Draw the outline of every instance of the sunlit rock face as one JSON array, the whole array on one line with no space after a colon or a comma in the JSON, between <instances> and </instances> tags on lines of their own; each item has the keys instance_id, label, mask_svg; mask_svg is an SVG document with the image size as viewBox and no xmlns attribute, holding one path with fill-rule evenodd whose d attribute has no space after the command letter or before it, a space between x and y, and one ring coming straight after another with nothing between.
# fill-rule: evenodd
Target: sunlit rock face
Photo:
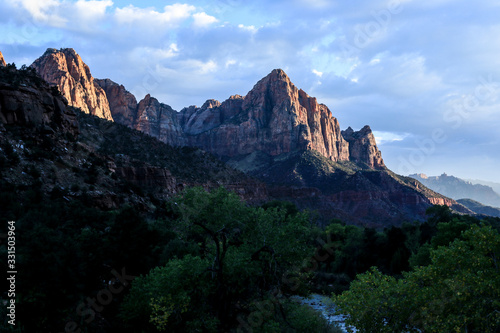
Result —
<instances>
[{"instance_id":1,"label":"sunlit rock face","mask_svg":"<svg viewBox=\"0 0 500 333\"><path fill-rule=\"evenodd\" d=\"M363 127L360 131L355 131L350 127L346 130L342 132L343 137L349 144L349 151L350 159L358 163L364 163L369 167L375 169L383 169L385 166L381 154L376 145L376 141L370 127L368 125Z\"/></svg>"},{"instance_id":2,"label":"sunlit rock face","mask_svg":"<svg viewBox=\"0 0 500 333\"><path fill-rule=\"evenodd\" d=\"M73 49L48 49L43 56L36 60L32 66L50 83L56 85L71 105L81 108L85 112L134 128L175 146L192 146L199 147L216 155L229 157L248 154L258 151L274 156L298 150L314 150L333 161L353 161L369 168L380 169L385 167L381 154L376 145L375 138L368 126L356 133L351 129L341 132L338 121L324 104L318 103L316 99L294 85L283 70L277 68L258 82L246 96L235 95L221 103L215 100L208 100L201 107L191 106L177 112L148 94L139 102L125 87L107 79L102 80L93 78L88 67Z\"/></svg>"},{"instance_id":3,"label":"sunlit rock face","mask_svg":"<svg viewBox=\"0 0 500 333\"><path fill-rule=\"evenodd\" d=\"M48 49L43 56L37 59L32 65L42 77L49 83L57 86L62 94L68 101L69 105L80 108L84 112L109 120L113 120L110 109L107 97L103 89L94 81L89 68L82 60L80 56L72 48L60 49L62 50Z\"/></svg>"},{"instance_id":4,"label":"sunlit rock face","mask_svg":"<svg viewBox=\"0 0 500 333\"><path fill-rule=\"evenodd\" d=\"M234 96L222 103L214 101L208 101L200 108L191 107L182 110L180 116L182 129L187 135L187 144L201 147L218 155L231 156L246 154L256 151L261 151L274 156L296 150L306 150L313 149L332 160L336 161L349 159L349 151L348 144L342 137L338 122L325 105L317 103L317 99L307 95L304 91L297 89L283 70L277 69L258 82L246 96Z\"/></svg>"}]
</instances>

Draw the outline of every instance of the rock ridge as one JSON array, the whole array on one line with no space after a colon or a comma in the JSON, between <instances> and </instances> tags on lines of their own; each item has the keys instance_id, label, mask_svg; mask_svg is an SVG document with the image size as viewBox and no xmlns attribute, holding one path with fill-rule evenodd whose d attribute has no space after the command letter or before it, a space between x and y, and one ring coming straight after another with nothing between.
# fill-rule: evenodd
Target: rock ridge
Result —
<instances>
[{"instance_id":1,"label":"rock ridge","mask_svg":"<svg viewBox=\"0 0 500 333\"><path fill-rule=\"evenodd\" d=\"M383 161L370 128L366 127L357 132L351 130L341 131L338 120L334 117L326 105L318 103L317 99L308 95L305 91L296 87L282 69L276 69L256 83L246 96L234 95L225 101L207 100L201 107L193 106L187 107L178 112L148 94L139 102L124 86L107 79L93 79L89 68L73 49L47 49L44 55L35 61L32 66L50 83L56 85L72 106L79 107L85 112L107 119L144 132L174 146L192 146L200 148L221 157L230 157L249 154L258 151L274 156L299 150L314 150L333 161L352 161L368 168L379 169L385 168Z\"/></svg>"}]
</instances>

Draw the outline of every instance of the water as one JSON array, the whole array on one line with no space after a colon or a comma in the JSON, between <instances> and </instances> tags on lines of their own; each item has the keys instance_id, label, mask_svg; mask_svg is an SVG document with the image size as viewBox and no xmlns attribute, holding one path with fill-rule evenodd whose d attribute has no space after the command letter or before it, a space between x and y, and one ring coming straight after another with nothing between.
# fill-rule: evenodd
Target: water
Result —
<instances>
[{"instance_id":1,"label":"water","mask_svg":"<svg viewBox=\"0 0 500 333\"><path fill-rule=\"evenodd\" d=\"M346 316L341 314L336 314L336 308L331 299L327 296L316 294L312 294L307 298L297 296L293 296L292 300L293 299L318 311L331 323L337 323L341 328L345 332L347 332L345 322ZM357 331L353 328L349 327L355 332Z\"/></svg>"}]
</instances>

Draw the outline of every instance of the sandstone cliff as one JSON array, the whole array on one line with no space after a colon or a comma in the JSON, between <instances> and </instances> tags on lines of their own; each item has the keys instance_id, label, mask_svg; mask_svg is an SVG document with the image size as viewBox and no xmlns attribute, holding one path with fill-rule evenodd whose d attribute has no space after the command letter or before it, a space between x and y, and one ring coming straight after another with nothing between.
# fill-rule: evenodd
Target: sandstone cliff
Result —
<instances>
[{"instance_id":1,"label":"sandstone cliff","mask_svg":"<svg viewBox=\"0 0 500 333\"><path fill-rule=\"evenodd\" d=\"M380 152L377 147L375 138L369 126L365 126L359 131L354 131L350 126L346 131L342 131L342 135L349 144L349 151L350 159L358 163L364 163L369 167L375 169L383 169L385 166Z\"/></svg>"},{"instance_id":2,"label":"sandstone cliff","mask_svg":"<svg viewBox=\"0 0 500 333\"><path fill-rule=\"evenodd\" d=\"M348 144L342 137L337 119L332 116L328 108L322 104L318 104L316 98L310 97L302 90L297 89L283 70L277 69L258 82L254 87L245 97L233 96L222 104L215 101L208 101L202 107L197 109L192 107L182 110L179 115L184 132L187 136L187 144L199 147L220 156L230 156L243 155L258 151L273 155L277 155L297 150L315 150L324 156L334 161L349 160L349 153Z\"/></svg>"},{"instance_id":3,"label":"sandstone cliff","mask_svg":"<svg viewBox=\"0 0 500 333\"><path fill-rule=\"evenodd\" d=\"M57 86L62 94L68 101L71 106L77 107L87 113L109 120L113 120L106 95L103 89L94 81L89 68L82 60L80 56L73 49L67 48L62 50L48 49L43 56L37 59L31 66L49 83Z\"/></svg>"},{"instance_id":4,"label":"sandstone cliff","mask_svg":"<svg viewBox=\"0 0 500 333\"><path fill-rule=\"evenodd\" d=\"M94 82L98 84L105 92L109 105L113 120L119 123L132 128L134 126L137 115L137 101L134 95L125 89L125 87L116 83L109 79L94 79Z\"/></svg>"},{"instance_id":5,"label":"sandstone cliff","mask_svg":"<svg viewBox=\"0 0 500 333\"><path fill-rule=\"evenodd\" d=\"M353 161L366 167L380 169L385 167L374 138L369 127L356 132L349 129L342 134L337 120L326 106L296 87L283 70L277 69L259 81L245 97L234 95L222 103L210 99L200 107L191 106L177 112L167 105L148 95L138 103L135 97L122 86L108 79L102 80L93 78L88 67L73 49L48 49L43 56L36 60L32 66L49 82L58 86L61 92L68 100L70 105L80 107L83 111L127 126L144 132L174 146L195 146L222 157L230 157L248 154L259 151L273 156L300 150L314 150L333 161Z\"/></svg>"},{"instance_id":6,"label":"sandstone cliff","mask_svg":"<svg viewBox=\"0 0 500 333\"><path fill-rule=\"evenodd\" d=\"M144 99L139 102L137 109L137 117L134 128L155 137L164 142L176 146L184 145L184 139L183 134L177 119L177 112L167 105L159 102L157 99L152 97L148 94Z\"/></svg>"},{"instance_id":7,"label":"sandstone cliff","mask_svg":"<svg viewBox=\"0 0 500 333\"><path fill-rule=\"evenodd\" d=\"M0 51L0 67L2 66L6 66L6 62L5 61L2 53Z\"/></svg>"}]
</instances>

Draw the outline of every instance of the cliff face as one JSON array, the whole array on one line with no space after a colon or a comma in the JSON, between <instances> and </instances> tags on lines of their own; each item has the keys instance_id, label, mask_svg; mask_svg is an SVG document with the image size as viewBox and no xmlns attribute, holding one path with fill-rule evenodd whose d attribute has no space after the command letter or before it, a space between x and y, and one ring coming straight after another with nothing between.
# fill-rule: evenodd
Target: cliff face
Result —
<instances>
[{"instance_id":1,"label":"cliff face","mask_svg":"<svg viewBox=\"0 0 500 333\"><path fill-rule=\"evenodd\" d=\"M349 144L349 151L350 159L358 163L364 163L369 167L375 169L384 169L385 167L381 154L377 147L375 138L369 126L365 126L359 131L354 131L350 126L346 131L342 131L342 135Z\"/></svg>"},{"instance_id":2,"label":"cliff face","mask_svg":"<svg viewBox=\"0 0 500 333\"><path fill-rule=\"evenodd\" d=\"M128 127L133 127L137 116L137 101L134 95L127 91L123 85L120 85L109 79L94 79L94 82L102 88L106 95L113 120Z\"/></svg>"},{"instance_id":3,"label":"cliff face","mask_svg":"<svg viewBox=\"0 0 500 333\"><path fill-rule=\"evenodd\" d=\"M67 107L67 102L64 98L53 91L46 83L40 82L36 78L32 77L28 71L23 72L6 67L2 67L0 73L0 122L3 124L18 124L22 125L29 124L41 127L46 126L46 130L53 131L50 127L55 128L59 128L63 131L76 135L79 131L75 113Z\"/></svg>"},{"instance_id":4,"label":"cliff face","mask_svg":"<svg viewBox=\"0 0 500 333\"><path fill-rule=\"evenodd\" d=\"M37 59L31 66L49 83L57 86L62 94L68 101L69 105L80 108L84 112L109 120L113 120L106 95L103 89L94 81L89 68L82 60L80 56L71 48L59 50L51 49L47 49L43 56Z\"/></svg>"},{"instance_id":5,"label":"cliff face","mask_svg":"<svg viewBox=\"0 0 500 333\"><path fill-rule=\"evenodd\" d=\"M183 130L187 135L187 141L189 145L197 146L221 156L230 156L243 155L258 151L273 155L277 155L297 150L315 150L324 156L334 161L342 161L349 160L349 153L348 144L342 137L337 119L332 116L326 105L318 104L315 98L309 96L303 91L296 88L283 70L273 70L268 76L258 82L254 87L245 97L233 96L221 104L215 101L208 101L199 109L192 107L182 110L180 117Z\"/></svg>"},{"instance_id":6,"label":"cliff face","mask_svg":"<svg viewBox=\"0 0 500 333\"><path fill-rule=\"evenodd\" d=\"M183 134L178 122L177 116L177 112L167 105L159 102L157 99L152 97L148 94L144 99L139 102L137 109L137 117L134 128L157 138L162 141L175 146L180 146L184 145L184 139Z\"/></svg>"},{"instance_id":7,"label":"cliff face","mask_svg":"<svg viewBox=\"0 0 500 333\"><path fill-rule=\"evenodd\" d=\"M110 120L144 132L174 146L196 146L219 156L230 157L249 154L258 151L274 156L299 150L314 150L333 161L346 161L351 160L366 167L378 169L386 168L376 145L375 140L369 128L356 132L349 129L342 134L338 122L327 107L295 86L283 70L276 69L257 83L245 97L236 95L221 103L210 99L200 108L192 106L177 112L167 105L148 95L138 103L135 97L122 86L108 79L102 80L93 78L88 67L73 49L64 49L60 50L48 49L43 56L36 60L32 65L48 82L57 85L62 94L68 99L69 104L80 108L85 112Z\"/></svg>"}]
</instances>

